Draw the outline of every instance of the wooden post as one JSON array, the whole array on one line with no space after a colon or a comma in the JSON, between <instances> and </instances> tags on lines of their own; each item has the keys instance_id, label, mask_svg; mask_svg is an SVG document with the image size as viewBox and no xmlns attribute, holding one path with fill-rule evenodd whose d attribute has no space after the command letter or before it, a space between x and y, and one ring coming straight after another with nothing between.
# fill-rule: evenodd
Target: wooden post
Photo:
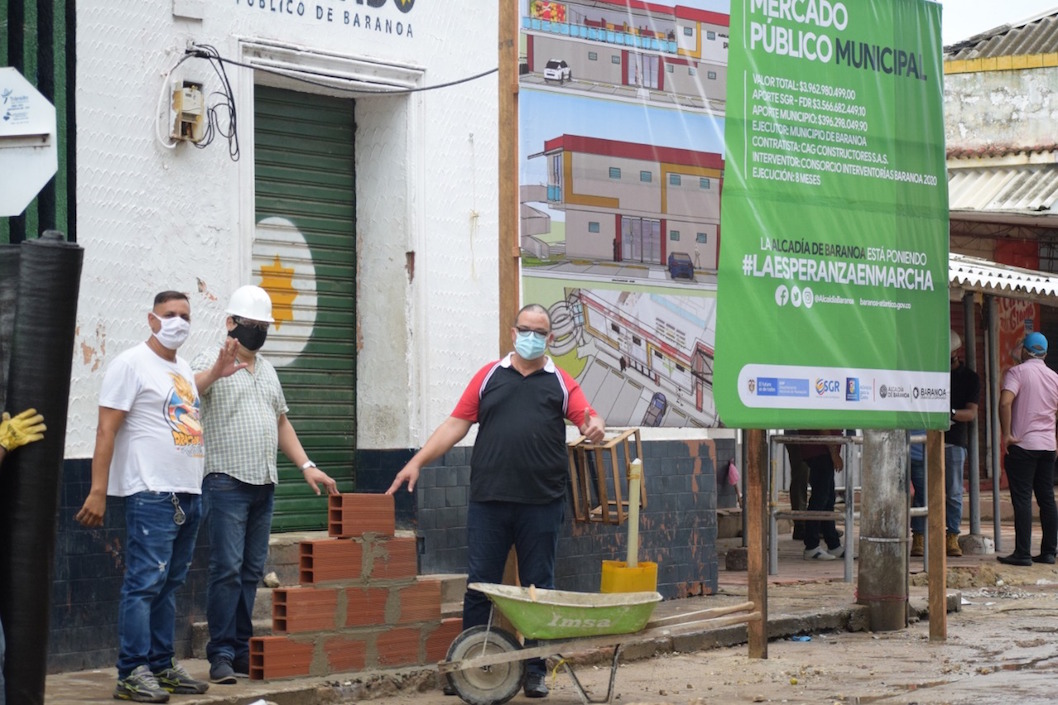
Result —
<instances>
[{"instance_id":1,"label":"wooden post","mask_svg":"<svg viewBox=\"0 0 1058 705\"><path fill-rule=\"evenodd\" d=\"M929 430L927 434L926 452L927 466L928 530L929 549L928 554L928 594L930 641L946 641L946 538L944 442L942 431Z\"/></svg>"},{"instance_id":2,"label":"wooden post","mask_svg":"<svg viewBox=\"0 0 1058 705\"><path fill-rule=\"evenodd\" d=\"M767 634L767 533L765 523L768 519L767 506L767 490L765 481L768 464L766 431L758 429L745 430L744 441L748 450L748 465L746 469L747 485L745 503L747 534L747 570L748 574L747 597L754 605L754 610L760 613L762 619L747 623L749 658L767 659Z\"/></svg>"},{"instance_id":3,"label":"wooden post","mask_svg":"<svg viewBox=\"0 0 1058 705\"><path fill-rule=\"evenodd\" d=\"M499 351L502 356L511 350L510 330L520 305L519 269L520 247L518 142L518 0L499 0L498 51L498 110L499 114L498 133L498 288Z\"/></svg>"}]
</instances>

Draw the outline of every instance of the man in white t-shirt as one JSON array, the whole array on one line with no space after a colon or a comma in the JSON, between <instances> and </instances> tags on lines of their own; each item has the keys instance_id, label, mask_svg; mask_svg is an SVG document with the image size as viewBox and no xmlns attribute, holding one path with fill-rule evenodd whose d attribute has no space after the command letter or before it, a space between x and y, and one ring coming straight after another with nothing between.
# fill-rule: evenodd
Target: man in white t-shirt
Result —
<instances>
[{"instance_id":1,"label":"man in white t-shirt","mask_svg":"<svg viewBox=\"0 0 1058 705\"><path fill-rule=\"evenodd\" d=\"M152 334L147 341L121 353L108 365L102 385L90 492L75 519L87 527L102 526L108 496L124 497L126 529L125 572L119 608L118 682L113 697L138 702L168 702L170 693L204 693L209 684L192 678L174 659L175 592L185 581L191 562L201 515L201 484L204 462L199 396L190 365L176 354L190 331L190 306L186 293L165 291L158 294L146 319ZM234 354L222 349L220 356L227 356L227 367L234 367Z\"/></svg>"}]
</instances>

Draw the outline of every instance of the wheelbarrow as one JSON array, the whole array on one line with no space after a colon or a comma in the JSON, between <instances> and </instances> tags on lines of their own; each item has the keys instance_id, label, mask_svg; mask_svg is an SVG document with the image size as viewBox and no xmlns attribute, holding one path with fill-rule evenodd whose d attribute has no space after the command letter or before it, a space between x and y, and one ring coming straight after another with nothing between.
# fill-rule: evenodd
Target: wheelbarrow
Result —
<instances>
[{"instance_id":1,"label":"wheelbarrow","mask_svg":"<svg viewBox=\"0 0 1058 705\"><path fill-rule=\"evenodd\" d=\"M485 583L471 583L468 587L486 594L494 605L525 638L538 640L537 646L523 647L514 635L489 623L466 629L456 637L438 668L463 701L471 705L497 705L507 702L521 689L525 675L525 661L532 658L557 657L583 703L612 703L619 657L623 646L671 636L705 626L716 627L758 620L762 617L751 602L692 612L651 620L655 608L663 597L656 592L606 593L584 593ZM595 698L584 687L563 654L613 646L608 690L603 698Z\"/></svg>"}]
</instances>

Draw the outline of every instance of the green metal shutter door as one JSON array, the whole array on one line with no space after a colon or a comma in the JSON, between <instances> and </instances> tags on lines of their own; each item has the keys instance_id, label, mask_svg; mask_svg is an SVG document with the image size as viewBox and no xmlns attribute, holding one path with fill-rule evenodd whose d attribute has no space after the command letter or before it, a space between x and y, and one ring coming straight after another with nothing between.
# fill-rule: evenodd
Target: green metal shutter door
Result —
<instances>
[{"instance_id":1,"label":"green metal shutter door","mask_svg":"<svg viewBox=\"0 0 1058 705\"><path fill-rule=\"evenodd\" d=\"M255 104L256 233L253 246L253 282L270 291L276 320L262 353L275 364L290 408L288 416L310 458L339 483L341 492L352 491L355 468L356 310L355 254L354 123L353 101L257 86ZM275 532L326 528L326 499L314 495L297 469L281 453L273 523Z\"/></svg>"}]
</instances>

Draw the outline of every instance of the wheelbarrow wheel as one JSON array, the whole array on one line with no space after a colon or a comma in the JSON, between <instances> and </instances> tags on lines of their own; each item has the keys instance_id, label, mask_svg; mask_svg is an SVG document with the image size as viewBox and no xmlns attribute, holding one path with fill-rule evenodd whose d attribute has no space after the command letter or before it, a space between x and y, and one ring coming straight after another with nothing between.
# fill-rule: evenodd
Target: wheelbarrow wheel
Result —
<instances>
[{"instance_id":1,"label":"wheelbarrow wheel","mask_svg":"<svg viewBox=\"0 0 1058 705\"><path fill-rule=\"evenodd\" d=\"M511 661L488 666L454 671L447 674L448 680L462 700L470 705L499 705L506 702L516 695L522 686L525 670L525 661L512 656ZM478 625L465 630L458 635L448 650L446 661L456 662L481 656L516 652L522 648L513 635L501 629Z\"/></svg>"}]
</instances>

